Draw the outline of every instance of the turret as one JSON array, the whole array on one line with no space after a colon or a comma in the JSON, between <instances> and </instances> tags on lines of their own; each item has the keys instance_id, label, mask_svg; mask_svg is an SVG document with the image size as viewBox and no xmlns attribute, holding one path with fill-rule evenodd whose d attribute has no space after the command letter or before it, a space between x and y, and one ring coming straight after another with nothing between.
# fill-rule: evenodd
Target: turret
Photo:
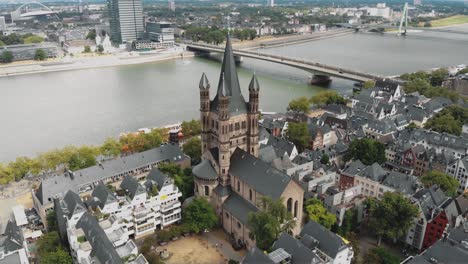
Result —
<instances>
[{"instance_id":1,"label":"turret","mask_svg":"<svg viewBox=\"0 0 468 264\"><path fill-rule=\"evenodd\" d=\"M199 85L200 99L200 119L202 131L202 153L209 147L209 143L210 137L209 139L210 119L210 98L209 94L210 84L204 72L201 77Z\"/></svg>"},{"instance_id":2,"label":"turret","mask_svg":"<svg viewBox=\"0 0 468 264\"><path fill-rule=\"evenodd\" d=\"M258 81L255 74L254 74L249 85L249 113L257 113L258 111L258 103L259 89L260 89Z\"/></svg>"},{"instance_id":3,"label":"turret","mask_svg":"<svg viewBox=\"0 0 468 264\"><path fill-rule=\"evenodd\" d=\"M258 157L258 151L259 147L258 142L258 121L259 115L258 111L259 107L259 89L260 89L258 81L255 74L254 74L249 85L249 92L248 115L248 133L247 137L248 141L248 151L252 156Z\"/></svg>"}]
</instances>

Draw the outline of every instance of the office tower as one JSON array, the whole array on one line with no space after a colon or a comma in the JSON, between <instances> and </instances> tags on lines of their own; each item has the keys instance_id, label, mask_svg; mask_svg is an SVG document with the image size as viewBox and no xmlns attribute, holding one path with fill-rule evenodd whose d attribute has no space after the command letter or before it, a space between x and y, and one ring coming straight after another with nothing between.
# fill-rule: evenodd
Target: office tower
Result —
<instances>
[{"instance_id":1,"label":"office tower","mask_svg":"<svg viewBox=\"0 0 468 264\"><path fill-rule=\"evenodd\" d=\"M134 41L143 37L144 31L143 15L142 0L108 0L108 7L110 20L111 40L113 43L120 44Z\"/></svg>"}]
</instances>

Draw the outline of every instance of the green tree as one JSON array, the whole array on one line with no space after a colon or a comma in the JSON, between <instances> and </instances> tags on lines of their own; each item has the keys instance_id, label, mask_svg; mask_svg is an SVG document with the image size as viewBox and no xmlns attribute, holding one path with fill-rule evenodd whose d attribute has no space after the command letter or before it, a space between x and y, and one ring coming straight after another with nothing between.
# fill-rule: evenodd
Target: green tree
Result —
<instances>
[{"instance_id":1,"label":"green tree","mask_svg":"<svg viewBox=\"0 0 468 264\"><path fill-rule=\"evenodd\" d=\"M12 52L7 50L3 51L0 55L0 62L4 63L8 63L12 62L14 57Z\"/></svg>"},{"instance_id":2,"label":"green tree","mask_svg":"<svg viewBox=\"0 0 468 264\"><path fill-rule=\"evenodd\" d=\"M415 218L418 214L418 207L412 204L411 201L400 193L396 192L385 192L381 200L377 200L374 198L369 198L367 204L369 215L369 226L379 238L378 245L380 245L382 236L395 240L405 235L408 230L411 226Z\"/></svg>"},{"instance_id":3,"label":"green tree","mask_svg":"<svg viewBox=\"0 0 468 264\"><path fill-rule=\"evenodd\" d=\"M5 43L4 42L0 40L0 47L3 46L5 46Z\"/></svg>"},{"instance_id":4,"label":"green tree","mask_svg":"<svg viewBox=\"0 0 468 264\"><path fill-rule=\"evenodd\" d=\"M206 199L201 197L193 198L193 201L184 209L183 214L183 220L185 224L189 227L192 232L198 233L206 229L210 229L216 226L218 222L218 219L214 209Z\"/></svg>"},{"instance_id":5,"label":"green tree","mask_svg":"<svg viewBox=\"0 0 468 264\"><path fill-rule=\"evenodd\" d=\"M386 161L385 152L385 146L381 143L375 140L371 139L364 138L360 139L353 140L350 144L348 149L348 153L344 157L345 161L354 160L359 160L366 165L370 165L376 162L382 165Z\"/></svg>"},{"instance_id":6,"label":"green tree","mask_svg":"<svg viewBox=\"0 0 468 264\"><path fill-rule=\"evenodd\" d=\"M413 122L411 122L407 127L407 129L415 129L419 127Z\"/></svg>"},{"instance_id":7,"label":"green tree","mask_svg":"<svg viewBox=\"0 0 468 264\"><path fill-rule=\"evenodd\" d=\"M14 161L9 163L8 166L9 167L11 172L15 179L15 180L19 180L26 176L28 173L37 171L36 166L37 166L36 161L26 157L19 157Z\"/></svg>"},{"instance_id":8,"label":"green tree","mask_svg":"<svg viewBox=\"0 0 468 264\"><path fill-rule=\"evenodd\" d=\"M353 208L346 211L344 217L342 224L338 229L337 233L343 236L347 237L350 232L354 231L357 227L359 223L358 222L358 212L357 208Z\"/></svg>"},{"instance_id":9,"label":"green tree","mask_svg":"<svg viewBox=\"0 0 468 264\"><path fill-rule=\"evenodd\" d=\"M368 251L364 258L363 264L399 264L402 260L397 256L391 253L386 249L382 247L376 247Z\"/></svg>"},{"instance_id":10,"label":"green tree","mask_svg":"<svg viewBox=\"0 0 468 264\"><path fill-rule=\"evenodd\" d=\"M59 235L57 231L53 231L45 234L38 239L37 244L37 251L40 258L41 258L47 254L54 251L61 246Z\"/></svg>"},{"instance_id":11,"label":"green tree","mask_svg":"<svg viewBox=\"0 0 468 264\"><path fill-rule=\"evenodd\" d=\"M47 59L47 55L44 50L40 49L36 50L35 53L34 60L43 61Z\"/></svg>"},{"instance_id":12,"label":"green tree","mask_svg":"<svg viewBox=\"0 0 468 264\"><path fill-rule=\"evenodd\" d=\"M307 123L303 122L299 123L289 122L288 127L287 136L290 141L294 143L299 150L300 151L302 151L307 148L309 141L309 134L308 130Z\"/></svg>"},{"instance_id":13,"label":"green tree","mask_svg":"<svg viewBox=\"0 0 468 264\"><path fill-rule=\"evenodd\" d=\"M432 24L429 22L425 22L424 25L424 27L432 27Z\"/></svg>"},{"instance_id":14,"label":"green tree","mask_svg":"<svg viewBox=\"0 0 468 264\"><path fill-rule=\"evenodd\" d=\"M189 156L190 156L192 160L192 164L196 164L200 163L202 154L201 151L201 142L200 138L196 137L193 137L187 141L183 146L183 152Z\"/></svg>"},{"instance_id":15,"label":"green tree","mask_svg":"<svg viewBox=\"0 0 468 264\"><path fill-rule=\"evenodd\" d=\"M443 82L444 81L449 77L449 73L447 69L441 68L434 71L430 74L430 82L432 86L441 86Z\"/></svg>"},{"instance_id":16,"label":"green tree","mask_svg":"<svg viewBox=\"0 0 468 264\"><path fill-rule=\"evenodd\" d=\"M194 185L193 176L190 168L186 169L182 169L179 164L174 163L170 162L168 163L163 163L158 166L158 170L159 169L173 179L175 184L179 189L182 193L182 200L187 199L185 198L190 197L193 195Z\"/></svg>"},{"instance_id":17,"label":"green tree","mask_svg":"<svg viewBox=\"0 0 468 264\"><path fill-rule=\"evenodd\" d=\"M438 113L433 117L426 122L425 128L442 133L448 133L460 136L462 131L462 126L468 122L468 109L458 105L452 105L447 107Z\"/></svg>"},{"instance_id":18,"label":"green tree","mask_svg":"<svg viewBox=\"0 0 468 264\"><path fill-rule=\"evenodd\" d=\"M96 51L99 53L103 53L104 51L104 47L100 44L98 45L97 46Z\"/></svg>"},{"instance_id":19,"label":"green tree","mask_svg":"<svg viewBox=\"0 0 468 264\"><path fill-rule=\"evenodd\" d=\"M468 67L465 68L457 72L457 75L461 75L466 74L468 73ZM1 47L1 43L0 45Z\"/></svg>"},{"instance_id":20,"label":"green tree","mask_svg":"<svg viewBox=\"0 0 468 264\"><path fill-rule=\"evenodd\" d=\"M88 146L82 146L74 153L71 156L68 162L68 165L69 169L73 171L89 167L96 165L96 157L98 152L96 148Z\"/></svg>"},{"instance_id":21,"label":"green tree","mask_svg":"<svg viewBox=\"0 0 468 264\"><path fill-rule=\"evenodd\" d=\"M309 205L306 205L306 211L309 218L309 219L314 221L329 229L336 223L336 216L333 214L327 211L327 210L323 205L323 203L319 200L315 198L311 198L312 201L305 202Z\"/></svg>"},{"instance_id":22,"label":"green tree","mask_svg":"<svg viewBox=\"0 0 468 264\"><path fill-rule=\"evenodd\" d=\"M364 89L368 89L376 87L375 86L375 81L371 80L367 80L369 81L364 82L363 87Z\"/></svg>"},{"instance_id":23,"label":"green tree","mask_svg":"<svg viewBox=\"0 0 468 264\"><path fill-rule=\"evenodd\" d=\"M89 31L86 37L86 39L93 40L93 42L96 38L96 31L97 30L93 29Z\"/></svg>"},{"instance_id":24,"label":"green tree","mask_svg":"<svg viewBox=\"0 0 468 264\"><path fill-rule=\"evenodd\" d=\"M72 258L70 254L60 247L55 250L56 251L48 252L41 257L40 263L43 264L71 264L73 263Z\"/></svg>"},{"instance_id":25,"label":"green tree","mask_svg":"<svg viewBox=\"0 0 468 264\"><path fill-rule=\"evenodd\" d=\"M40 43L44 41L44 38L36 35L32 35L27 37L23 39L24 44L27 44Z\"/></svg>"},{"instance_id":26,"label":"green tree","mask_svg":"<svg viewBox=\"0 0 468 264\"><path fill-rule=\"evenodd\" d=\"M47 224L47 228L48 232L57 231L58 231L58 227L56 217L55 211L49 211L51 212L47 213L46 218Z\"/></svg>"},{"instance_id":27,"label":"green tree","mask_svg":"<svg viewBox=\"0 0 468 264\"><path fill-rule=\"evenodd\" d=\"M298 112L308 113L309 112L310 104L309 99L308 101L307 97L303 96L304 97L300 97L289 102L289 104L287 110Z\"/></svg>"},{"instance_id":28,"label":"green tree","mask_svg":"<svg viewBox=\"0 0 468 264\"><path fill-rule=\"evenodd\" d=\"M459 182L454 178L442 172L433 170L424 175L420 178L421 182L426 186L424 187L430 187L434 185L438 185L445 193L448 196L452 197L456 195L456 192L459 186Z\"/></svg>"},{"instance_id":29,"label":"green tree","mask_svg":"<svg viewBox=\"0 0 468 264\"><path fill-rule=\"evenodd\" d=\"M327 154L323 154L320 160L320 163L326 165L328 165L330 161L329 156Z\"/></svg>"},{"instance_id":30,"label":"green tree","mask_svg":"<svg viewBox=\"0 0 468 264\"><path fill-rule=\"evenodd\" d=\"M114 138L107 138L100 148L100 153L105 156L110 157L116 157L120 156L122 148L122 144L117 140Z\"/></svg>"},{"instance_id":31,"label":"green tree","mask_svg":"<svg viewBox=\"0 0 468 264\"><path fill-rule=\"evenodd\" d=\"M282 199L274 200L268 197L262 197L259 206L262 209L254 213L249 213L248 218L248 225L251 232L249 236L256 241L256 244L260 249L265 250L269 249L274 241L278 238L279 234L283 232L289 232L294 228L296 223L293 218L290 212L287 211Z\"/></svg>"},{"instance_id":32,"label":"green tree","mask_svg":"<svg viewBox=\"0 0 468 264\"><path fill-rule=\"evenodd\" d=\"M201 134L201 122L198 120L192 119L194 120L188 121L183 121L181 125L182 131L183 132L185 136L197 136Z\"/></svg>"},{"instance_id":33,"label":"green tree","mask_svg":"<svg viewBox=\"0 0 468 264\"><path fill-rule=\"evenodd\" d=\"M10 167L6 166L1 163L0 164L0 184L3 185L4 185L14 180L14 175L12 172Z\"/></svg>"},{"instance_id":34,"label":"green tree","mask_svg":"<svg viewBox=\"0 0 468 264\"><path fill-rule=\"evenodd\" d=\"M84 49L83 53L91 53L91 47L87 45L83 47L85 48Z\"/></svg>"},{"instance_id":35,"label":"green tree","mask_svg":"<svg viewBox=\"0 0 468 264\"><path fill-rule=\"evenodd\" d=\"M346 104L346 100L336 92L334 91L325 91L317 94L311 97L310 102L315 105L322 106L332 104L340 104L344 105Z\"/></svg>"}]
</instances>

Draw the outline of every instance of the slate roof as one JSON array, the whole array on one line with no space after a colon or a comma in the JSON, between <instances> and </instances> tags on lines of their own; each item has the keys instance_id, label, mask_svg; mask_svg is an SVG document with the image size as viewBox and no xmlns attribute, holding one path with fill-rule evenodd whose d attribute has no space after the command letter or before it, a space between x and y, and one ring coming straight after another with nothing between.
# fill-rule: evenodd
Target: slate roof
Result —
<instances>
[{"instance_id":1,"label":"slate roof","mask_svg":"<svg viewBox=\"0 0 468 264\"><path fill-rule=\"evenodd\" d=\"M349 165L343 172L347 174L352 176L357 174L367 167L367 166L363 164L360 160L356 160L349 164Z\"/></svg>"},{"instance_id":2,"label":"slate roof","mask_svg":"<svg viewBox=\"0 0 468 264\"><path fill-rule=\"evenodd\" d=\"M391 171L385 178L382 182L383 185L390 187L394 189L398 192L404 193L405 194L412 195L417 189L419 187L417 179L415 176L413 176L405 174L395 171Z\"/></svg>"},{"instance_id":3,"label":"slate roof","mask_svg":"<svg viewBox=\"0 0 468 264\"><path fill-rule=\"evenodd\" d=\"M398 136L399 141L415 143L419 143L424 140L427 144L451 148L461 150L468 150L468 140L451 134L443 133L438 133L433 131L417 128L419 129L411 129L413 130L406 129L401 131Z\"/></svg>"},{"instance_id":4,"label":"slate roof","mask_svg":"<svg viewBox=\"0 0 468 264\"><path fill-rule=\"evenodd\" d=\"M239 178L257 191L266 196L269 196L274 199L278 199L281 195L291 179L288 175L272 167L268 164L253 156L238 147L231 156L231 163L229 173L234 176Z\"/></svg>"},{"instance_id":5,"label":"slate roof","mask_svg":"<svg viewBox=\"0 0 468 264\"><path fill-rule=\"evenodd\" d=\"M219 177L218 176L210 161L206 159L200 163L195 166L192 171L195 176L202 179L213 180L217 179Z\"/></svg>"},{"instance_id":6,"label":"slate roof","mask_svg":"<svg viewBox=\"0 0 468 264\"><path fill-rule=\"evenodd\" d=\"M171 183L170 177L160 171L158 168L153 168L147 176L146 178L147 180L147 184L151 183L151 189L152 187L152 183L155 183L157 186L158 190L159 190L166 185Z\"/></svg>"},{"instance_id":7,"label":"slate roof","mask_svg":"<svg viewBox=\"0 0 468 264\"><path fill-rule=\"evenodd\" d=\"M5 230L4 234L5 236L4 238L0 240L0 252L2 252L7 253L16 251L22 248L23 248L23 246L24 238L20 228L16 225L16 223L11 220L8 220Z\"/></svg>"},{"instance_id":8,"label":"slate roof","mask_svg":"<svg viewBox=\"0 0 468 264\"><path fill-rule=\"evenodd\" d=\"M272 247L275 250L282 248L283 249L292 256L291 264L319 263L321 262L317 254L313 252L313 251L298 240L286 233L282 233L276 242L275 241Z\"/></svg>"},{"instance_id":9,"label":"slate roof","mask_svg":"<svg viewBox=\"0 0 468 264\"><path fill-rule=\"evenodd\" d=\"M416 192L413 196L419 203L426 219L428 220L432 219L432 210L435 210L440 207L449 199L441 189L436 186L432 186L431 188L426 188Z\"/></svg>"},{"instance_id":10,"label":"slate roof","mask_svg":"<svg viewBox=\"0 0 468 264\"><path fill-rule=\"evenodd\" d=\"M230 195L232 191L230 186L224 186L220 184L218 184L214 189L213 191L218 194L219 197L226 197Z\"/></svg>"},{"instance_id":11,"label":"slate roof","mask_svg":"<svg viewBox=\"0 0 468 264\"><path fill-rule=\"evenodd\" d=\"M248 218L248 214L251 212L257 212L258 210L255 206L248 202L244 199L234 192L224 201L223 208L229 212L243 224L247 224Z\"/></svg>"},{"instance_id":12,"label":"slate roof","mask_svg":"<svg viewBox=\"0 0 468 264\"><path fill-rule=\"evenodd\" d=\"M265 140L266 138L267 142L270 136L271 136L269 132L263 127L259 127L259 141Z\"/></svg>"},{"instance_id":13,"label":"slate roof","mask_svg":"<svg viewBox=\"0 0 468 264\"><path fill-rule=\"evenodd\" d=\"M242 261L241 262L241 263L246 264L276 264L271 259L258 248L257 247L253 247L246 255Z\"/></svg>"},{"instance_id":14,"label":"slate roof","mask_svg":"<svg viewBox=\"0 0 468 264\"><path fill-rule=\"evenodd\" d=\"M274 148L272 145L262 145L259 149L259 151L258 158L267 163L271 163L278 157Z\"/></svg>"},{"instance_id":15,"label":"slate roof","mask_svg":"<svg viewBox=\"0 0 468 264\"><path fill-rule=\"evenodd\" d=\"M85 235L87 241L91 244L92 248L91 254L99 260L101 264L119 264L123 262L104 231L100 226L96 218L88 212L85 212L77 223L76 227L82 229Z\"/></svg>"},{"instance_id":16,"label":"slate roof","mask_svg":"<svg viewBox=\"0 0 468 264\"><path fill-rule=\"evenodd\" d=\"M362 172L357 173L358 175L372 180L377 182L381 182L387 174L388 172L383 169L377 162L376 162L369 166L363 170L360 171Z\"/></svg>"},{"instance_id":17,"label":"slate roof","mask_svg":"<svg viewBox=\"0 0 468 264\"><path fill-rule=\"evenodd\" d=\"M121 183L120 188L125 191L128 197L133 200L133 198L137 195L141 194L146 193L146 189L134 178L130 176L126 176Z\"/></svg>"},{"instance_id":18,"label":"slate roof","mask_svg":"<svg viewBox=\"0 0 468 264\"><path fill-rule=\"evenodd\" d=\"M383 135L384 134L389 134L395 132L397 129L395 123L390 119L386 119L382 120L373 120L368 123L368 129L369 129Z\"/></svg>"},{"instance_id":19,"label":"slate roof","mask_svg":"<svg viewBox=\"0 0 468 264\"><path fill-rule=\"evenodd\" d=\"M36 191L36 195L43 206L44 204L52 203L52 199L57 196L62 196L69 190L76 192L78 192L80 186L86 185L106 179L135 169L161 161L170 161L177 162L188 159L178 146L169 144L156 148L142 152L106 161L101 164L80 170L75 171L73 177L67 174L62 174L57 176L53 176L43 179L39 187Z\"/></svg>"},{"instance_id":20,"label":"slate roof","mask_svg":"<svg viewBox=\"0 0 468 264\"><path fill-rule=\"evenodd\" d=\"M399 85L399 84L395 82L390 79L382 79L376 81L375 86L376 90L379 90L391 93L392 94L394 94Z\"/></svg>"},{"instance_id":21,"label":"slate roof","mask_svg":"<svg viewBox=\"0 0 468 264\"><path fill-rule=\"evenodd\" d=\"M318 248L332 258L335 259L337 253L347 247L347 246L339 236L327 229L323 226L312 220L310 220L303 228L300 233L300 237L307 235L312 237L319 241Z\"/></svg>"},{"instance_id":22,"label":"slate roof","mask_svg":"<svg viewBox=\"0 0 468 264\"><path fill-rule=\"evenodd\" d=\"M267 145L272 145L276 153L277 157L282 157L286 152L288 156L290 156L295 147L294 143L291 142L285 139L273 136L270 136Z\"/></svg>"},{"instance_id":23,"label":"slate roof","mask_svg":"<svg viewBox=\"0 0 468 264\"><path fill-rule=\"evenodd\" d=\"M117 202L117 200L113 193L102 183L99 183L94 189L92 193L92 197L96 200L97 200L98 206L102 209L107 204L114 203L112 202Z\"/></svg>"},{"instance_id":24,"label":"slate roof","mask_svg":"<svg viewBox=\"0 0 468 264\"><path fill-rule=\"evenodd\" d=\"M247 105L242 95L240 88L232 47L229 35L227 35L226 43L219 81L217 92L215 98L211 102L211 110L217 111L219 104L219 97L224 96L229 96L229 109L231 116L247 113Z\"/></svg>"},{"instance_id":25,"label":"slate roof","mask_svg":"<svg viewBox=\"0 0 468 264\"><path fill-rule=\"evenodd\" d=\"M1 259L0 260L0 264L24 264L21 262L21 258L18 251L14 253L7 256L5 256Z\"/></svg>"}]
</instances>

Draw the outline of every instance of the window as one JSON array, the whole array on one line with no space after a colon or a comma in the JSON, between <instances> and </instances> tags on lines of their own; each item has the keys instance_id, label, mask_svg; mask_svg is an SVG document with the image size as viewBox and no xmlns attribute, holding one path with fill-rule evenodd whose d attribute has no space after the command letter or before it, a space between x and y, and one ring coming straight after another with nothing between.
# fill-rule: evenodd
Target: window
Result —
<instances>
[{"instance_id":1,"label":"window","mask_svg":"<svg viewBox=\"0 0 468 264\"><path fill-rule=\"evenodd\" d=\"M288 212L292 212L292 198L289 198L287 201L287 208Z\"/></svg>"},{"instance_id":2,"label":"window","mask_svg":"<svg viewBox=\"0 0 468 264\"><path fill-rule=\"evenodd\" d=\"M237 121L237 123L235 123L235 130L239 130L240 129L240 125Z\"/></svg>"},{"instance_id":3,"label":"window","mask_svg":"<svg viewBox=\"0 0 468 264\"><path fill-rule=\"evenodd\" d=\"M296 200L294 204L294 217L297 217L298 207L298 201Z\"/></svg>"},{"instance_id":4,"label":"window","mask_svg":"<svg viewBox=\"0 0 468 264\"><path fill-rule=\"evenodd\" d=\"M242 227L240 223L241 222L237 222L237 227L240 229Z\"/></svg>"},{"instance_id":5,"label":"window","mask_svg":"<svg viewBox=\"0 0 468 264\"><path fill-rule=\"evenodd\" d=\"M229 129L231 133L233 130L233 124L230 124Z\"/></svg>"},{"instance_id":6,"label":"window","mask_svg":"<svg viewBox=\"0 0 468 264\"><path fill-rule=\"evenodd\" d=\"M230 216L226 211L225 216L225 217L229 219Z\"/></svg>"},{"instance_id":7,"label":"window","mask_svg":"<svg viewBox=\"0 0 468 264\"><path fill-rule=\"evenodd\" d=\"M205 196L209 196L210 191L208 186L204 186L205 194Z\"/></svg>"},{"instance_id":8,"label":"window","mask_svg":"<svg viewBox=\"0 0 468 264\"><path fill-rule=\"evenodd\" d=\"M252 191L253 190L249 189L249 200L252 201L253 197Z\"/></svg>"},{"instance_id":9,"label":"window","mask_svg":"<svg viewBox=\"0 0 468 264\"><path fill-rule=\"evenodd\" d=\"M240 192L240 181L238 181L237 184L237 191Z\"/></svg>"}]
</instances>

